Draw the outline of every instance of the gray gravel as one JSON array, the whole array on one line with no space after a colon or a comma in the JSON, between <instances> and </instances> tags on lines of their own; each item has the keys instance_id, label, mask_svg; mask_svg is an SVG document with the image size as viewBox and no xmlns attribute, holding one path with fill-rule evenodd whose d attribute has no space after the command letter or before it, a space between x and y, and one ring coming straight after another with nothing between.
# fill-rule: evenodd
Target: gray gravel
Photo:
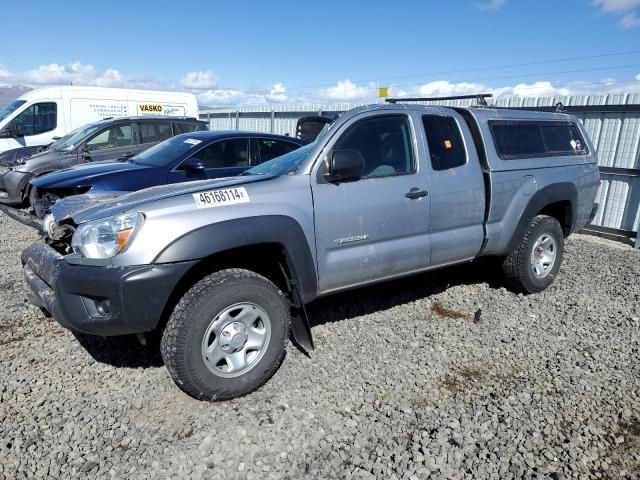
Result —
<instances>
[{"instance_id":1,"label":"gray gravel","mask_svg":"<svg viewBox=\"0 0 640 480\"><path fill-rule=\"evenodd\" d=\"M251 396L220 404L199 403L185 396L170 380L157 353L127 339L82 339L82 343L26 303L19 262L19 250L36 236L4 217L0 218L0 479L29 477L156 478L542 478L640 478L640 251L581 235L570 238L561 274L550 290L534 296L519 296L504 289L490 263L452 269L322 300L311 307L317 349L309 359L292 346L281 369L269 383Z\"/></svg>"}]
</instances>

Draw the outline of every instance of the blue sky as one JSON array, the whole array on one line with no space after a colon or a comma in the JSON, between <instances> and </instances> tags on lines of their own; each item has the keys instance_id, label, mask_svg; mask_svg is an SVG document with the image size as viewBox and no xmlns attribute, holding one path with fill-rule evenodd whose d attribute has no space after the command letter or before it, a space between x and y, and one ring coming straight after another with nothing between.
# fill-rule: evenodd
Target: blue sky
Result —
<instances>
[{"instance_id":1,"label":"blue sky","mask_svg":"<svg viewBox=\"0 0 640 480\"><path fill-rule=\"evenodd\" d=\"M499 95L558 94L640 90L640 0L509 0L333 1L166 1L52 2L23 0L2 5L2 48L0 52L0 84L19 83L32 86L67 83L112 86L193 90L203 103L214 105L309 101L328 102L369 100L374 94L377 81L392 88L392 94L423 94L468 93L487 88ZM511 65L633 51L625 54L524 66Z\"/></svg>"}]
</instances>

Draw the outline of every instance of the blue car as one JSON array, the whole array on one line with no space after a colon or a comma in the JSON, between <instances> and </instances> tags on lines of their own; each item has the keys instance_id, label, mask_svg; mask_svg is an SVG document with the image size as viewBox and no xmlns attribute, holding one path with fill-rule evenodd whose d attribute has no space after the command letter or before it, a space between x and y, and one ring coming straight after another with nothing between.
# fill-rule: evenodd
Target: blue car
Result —
<instances>
[{"instance_id":1,"label":"blue car","mask_svg":"<svg viewBox=\"0 0 640 480\"><path fill-rule=\"evenodd\" d=\"M232 131L201 131L176 136L162 142L130 158L115 162L100 162L77 166L32 179L29 199L35 215L41 219L48 214L53 203L61 198L77 194L107 195L138 190L159 185L206 179L235 176L254 166L297 149L304 144L301 140L291 137L260 133Z\"/></svg>"}]
</instances>

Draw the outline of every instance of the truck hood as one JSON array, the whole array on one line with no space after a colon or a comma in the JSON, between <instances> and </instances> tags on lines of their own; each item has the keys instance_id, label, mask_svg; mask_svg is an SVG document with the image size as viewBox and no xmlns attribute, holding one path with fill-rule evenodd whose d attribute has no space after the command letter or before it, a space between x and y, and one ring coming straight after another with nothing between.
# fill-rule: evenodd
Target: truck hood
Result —
<instances>
[{"instance_id":1,"label":"truck hood","mask_svg":"<svg viewBox=\"0 0 640 480\"><path fill-rule=\"evenodd\" d=\"M76 225L82 223L121 214L148 203L172 197L214 189L243 185L270 180L277 177L276 175L248 175L242 176L203 180L176 184L161 185L130 193L116 192L108 192L93 194L89 193L67 197L57 201L52 207L51 212L56 222L72 220Z\"/></svg>"},{"instance_id":2,"label":"truck hood","mask_svg":"<svg viewBox=\"0 0 640 480\"><path fill-rule=\"evenodd\" d=\"M32 180L31 184L39 189L46 189L69 188L88 185L91 185L97 181L113 176L121 175L126 172L131 172L131 174L141 174L141 170L146 170L154 167L152 167L131 162L106 162L100 163L79 165L52 173Z\"/></svg>"}]
</instances>

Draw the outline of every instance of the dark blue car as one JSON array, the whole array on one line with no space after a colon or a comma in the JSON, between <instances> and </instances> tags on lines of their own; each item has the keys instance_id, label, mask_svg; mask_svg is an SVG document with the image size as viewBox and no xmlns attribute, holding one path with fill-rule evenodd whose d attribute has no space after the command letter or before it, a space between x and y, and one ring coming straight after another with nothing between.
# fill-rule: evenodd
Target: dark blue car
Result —
<instances>
[{"instance_id":1,"label":"dark blue car","mask_svg":"<svg viewBox=\"0 0 640 480\"><path fill-rule=\"evenodd\" d=\"M162 142L124 161L86 164L59 171L31 180L30 203L37 217L43 218L49 211L54 202L60 198L72 195L88 193L93 194L134 191L158 185L237 175L251 167L299 148L304 142L291 137L259 133L232 131L201 131L176 136Z\"/></svg>"}]
</instances>

